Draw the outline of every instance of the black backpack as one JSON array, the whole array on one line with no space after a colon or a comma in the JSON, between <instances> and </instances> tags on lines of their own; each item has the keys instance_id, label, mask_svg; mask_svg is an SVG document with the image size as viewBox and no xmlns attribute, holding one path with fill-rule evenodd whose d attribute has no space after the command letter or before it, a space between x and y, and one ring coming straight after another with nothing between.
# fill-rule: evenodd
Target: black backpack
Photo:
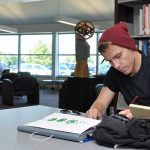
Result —
<instances>
[{"instance_id":1,"label":"black backpack","mask_svg":"<svg viewBox=\"0 0 150 150\"><path fill-rule=\"evenodd\" d=\"M116 116L118 115L114 115L112 116L104 116L101 123L96 126L96 128L93 133L93 136L96 141L99 145L102 145L110 147L114 147L114 148L121 145L122 146L126 146L136 148L150 148L150 119L132 119L130 120L126 118L120 117Z\"/></svg>"}]
</instances>

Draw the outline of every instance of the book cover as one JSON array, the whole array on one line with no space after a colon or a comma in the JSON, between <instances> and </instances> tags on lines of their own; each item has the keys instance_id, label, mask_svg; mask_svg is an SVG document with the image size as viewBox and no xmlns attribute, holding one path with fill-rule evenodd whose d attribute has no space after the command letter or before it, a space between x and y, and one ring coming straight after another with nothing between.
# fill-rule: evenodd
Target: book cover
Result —
<instances>
[{"instance_id":1,"label":"book cover","mask_svg":"<svg viewBox=\"0 0 150 150\"><path fill-rule=\"evenodd\" d=\"M149 17L148 12L149 14L148 5L149 4L143 4L143 8L144 22L144 35L148 35L148 31L149 25L148 26L149 20L148 15Z\"/></svg>"},{"instance_id":2,"label":"book cover","mask_svg":"<svg viewBox=\"0 0 150 150\"><path fill-rule=\"evenodd\" d=\"M144 29L143 24L143 19L144 21L143 16L143 9L139 9L139 35L143 35L144 34L143 27Z\"/></svg>"},{"instance_id":3,"label":"book cover","mask_svg":"<svg viewBox=\"0 0 150 150\"><path fill-rule=\"evenodd\" d=\"M131 104L130 103L129 108L134 118L141 119L150 119L150 107L148 106L141 105L135 104Z\"/></svg>"},{"instance_id":4,"label":"book cover","mask_svg":"<svg viewBox=\"0 0 150 150\"><path fill-rule=\"evenodd\" d=\"M146 57L147 56L148 56L149 43L149 41L145 40L147 41L143 41L142 50Z\"/></svg>"}]
</instances>

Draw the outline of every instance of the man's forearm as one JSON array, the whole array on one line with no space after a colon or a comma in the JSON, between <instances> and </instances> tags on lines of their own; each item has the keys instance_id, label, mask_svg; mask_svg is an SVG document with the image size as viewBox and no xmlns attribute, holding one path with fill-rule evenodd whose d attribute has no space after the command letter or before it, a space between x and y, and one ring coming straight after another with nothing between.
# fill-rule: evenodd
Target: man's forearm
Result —
<instances>
[{"instance_id":1,"label":"man's forearm","mask_svg":"<svg viewBox=\"0 0 150 150\"><path fill-rule=\"evenodd\" d=\"M96 101L92 104L91 109L92 109L96 108L100 113L101 115L105 114L107 108L103 105L103 103L98 101L98 99L96 99Z\"/></svg>"}]
</instances>

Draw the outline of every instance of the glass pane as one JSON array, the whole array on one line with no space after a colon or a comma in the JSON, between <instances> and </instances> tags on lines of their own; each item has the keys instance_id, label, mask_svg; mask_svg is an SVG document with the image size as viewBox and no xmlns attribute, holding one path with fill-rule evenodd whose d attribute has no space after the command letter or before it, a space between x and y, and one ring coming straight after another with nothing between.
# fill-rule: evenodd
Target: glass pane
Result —
<instances>
[{"instance_id":1,"label":"glass pane","mask_svg":"<svg viewBox=\"0 0 150 150\"><path fill-rule=\"evenodd\" d=\"M8 70L9 68L11 72L15 72L14 67L16 68L16 67L18 63L18 55L0 55L0 67L1 71L8 68Z\"/></svg>"},{"instance_id":2,"label":"glass pane","mask_svg":"<svg viewBox=\"0 0 150 150\"><path fill-rule=\"evenodd\" d=\"M75 54L75 34L59 34L59 54Z\"/></svg>"},{"instance_id":3,"label":"glass pane","mask_svg":"<svg viewBox=\"0 0 150 150\"><path fill-rule=\"evenodd\" d=\"M18 35L0 35L0 42L1 40L0 45L0 54L17 54L18 52Z\"/></svg>"},{"instance_id":4,"label":"glass pane","mask_svg":"<svg viewBox=\"0 0 150 150\"><path fill-rule=\"evenodd\" d=\"M109 62L105 61L103 56L99 54L101 53L98 52L98 74L100 74L105 75L109 69L111 65L110 66ZM99 33L98 36L100 38L102 34L103 33Z\"/></svg>"},{"instance_id":5,"label":"glass pane","mask_svg":"<svg viewBox=\"0 0 150 150\"><path fill-rule=\"evenodd\" d=\"M61 76L70 76L73 72L74 74L75 64L76 66L75 56L59 56L59 65L58 69L59 67L58 71L58 75Z\"/></svg>"},{"instance_id":6,"label":"glass pane","mask_svg":"<svg viewBox=\"0 0 150 150\"><path fill-rule=\"evenodd\" d=\"M97 46L96 48L97 42L96 34L95 34L89 39L87 39L87 41L90 46L90 54L96 54Z\"/></svg>"},{"instance_id":7,"label":"glass pane","mask_svg":"<svg viewBox=\"0 0 150 150\"><path fill-rule=\"evenodd\" d=\"M110 67L111 66L108 61L104 61L102 60L104 60L104 57L100 55L99 56L99 64L98 73L104 75L106 74ZM101 62L103 61L103 63Z\"/></svg>"},{"instance_id":8,"label":"glass pane","mask_svg":"<svg viewBox=\"0 0 150 150\"><path fill-rule=\"evenodd\" d=\"M52 36L51 34L48 34L44 35L21 35L21 54L52 54Z\"/></svg>"},{"instance_id":9,"label":"glass pane","mask_svg":"<svg viewBox=\"0 0 150 150\"><path fill-rule=\"evenodd\" d=\"M94 56L90 56L88 60L89 74L91 76L96 74L96 55L92 55Z\"/></svg>"},{"instance_id":10,"label":"glass pane","mask_svg":"<svg viewBox=\"0 0 150 150\"><path fill-rule=\"evenodd\" d=\"M33 75L52 75L52 57L48 55L25 55L27 56L22 55L21 58L20 71L25 72L29 72Z\"/></svg>"}]
</instances>

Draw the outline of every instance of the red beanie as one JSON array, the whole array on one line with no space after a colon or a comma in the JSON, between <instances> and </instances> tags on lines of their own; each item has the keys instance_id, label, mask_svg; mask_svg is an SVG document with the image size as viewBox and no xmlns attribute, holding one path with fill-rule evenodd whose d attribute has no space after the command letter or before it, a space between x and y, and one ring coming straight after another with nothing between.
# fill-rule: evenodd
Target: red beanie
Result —
<instances>
[{"instance_id":1,"label":"red beanie","mask_svg":"<svg viewBox=\"0 0 150 150\"><path fill-rule=\"evenodd\" d=\"M122 23L118 23L116 24L110 28L105 31L102 35L99 41L99 43L103 42L108 41L112 42L112 44L128 48L132 50L137 50L136 45L135 47L135 42L131 37L128 32L128 26L126 24Z\"/></svg>"}]
</instances>

